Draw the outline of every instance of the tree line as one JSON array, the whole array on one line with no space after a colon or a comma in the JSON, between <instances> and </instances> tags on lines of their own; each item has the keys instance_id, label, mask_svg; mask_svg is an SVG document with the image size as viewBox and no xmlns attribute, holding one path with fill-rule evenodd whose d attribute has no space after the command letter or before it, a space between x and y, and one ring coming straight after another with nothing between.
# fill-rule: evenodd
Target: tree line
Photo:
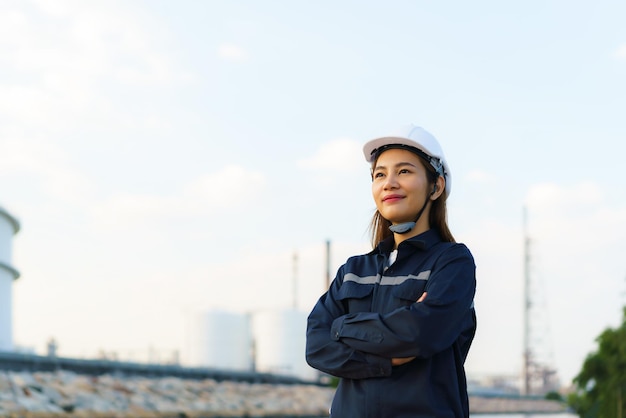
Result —
<instances>
[{"instance_id":1,"label":"tree line","mask_svg":"<svg viewBox=\"0 0 626 418\"><path fill-rule=\"evenodd\" d=\"M598 349L587 356L579 373L574 379L575 391L568 396L567 401L568 405L582 418L626 418L626 307L624 307L622 322L620 326L614 329L610 328L605 329L597 338Z\"/></svg>"}]
</instances>

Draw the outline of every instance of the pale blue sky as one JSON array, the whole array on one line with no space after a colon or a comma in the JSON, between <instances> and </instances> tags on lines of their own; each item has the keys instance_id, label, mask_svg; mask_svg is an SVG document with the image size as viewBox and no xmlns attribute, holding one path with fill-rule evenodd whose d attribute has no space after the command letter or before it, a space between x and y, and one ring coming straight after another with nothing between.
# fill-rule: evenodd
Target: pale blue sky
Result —
<instances>
[{"instance_id":1,"label":"pale blue sky","mask_svg":"<svg viewBox=\"0 0 626 418\"><path fill-rule=\"evenodd\" d=\"M626 297L626 171L623 166L626 132L626 3L602 0L594 2L550 1L505 2L359 1L335 2L233 1L0 1L0 204L21 220L23 228L14 240L14 264L23 274L14 287L14 342L42 351L49 336L58 339L61 354L91 356L99 350L137 353L149 348L185 351L184 318L195 310L225 308L240 311L291 306L294 251L300 256L297 271L300 309L309 311L324 285L324 241L333 240L333 271L350 255L368 250L367 225L373 209L367 169L359 148L368 138L412 121L432 132L441 141L453 174L449 221L454 235L472 249L478 266L478 334L467 365L471 374L518 373L521 367L522 207L527 205L537 306L541 306L541 344L565 382L574 377L602 329L618 324Z\"/></svg>"}]
</instances>

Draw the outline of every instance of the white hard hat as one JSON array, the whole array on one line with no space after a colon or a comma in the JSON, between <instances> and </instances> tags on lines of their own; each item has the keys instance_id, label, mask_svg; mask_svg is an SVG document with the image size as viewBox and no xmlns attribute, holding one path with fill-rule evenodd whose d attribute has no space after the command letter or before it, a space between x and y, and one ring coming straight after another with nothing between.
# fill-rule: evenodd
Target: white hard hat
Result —
<instances>
[{"instance_id":1,"label":"white hard hat","mask_svg":"<svg viewBox=\"0 0 626 418\"><path fill-rule=\"evenodd\" d=\"M449 195L451 190L451 173L440 144L434 136L422 128L411 124L399 129L391 134L368 141L363 148L364 155L367 162L372 163L384 149L395 148L404 148L401 146L406 146L414 148L424 153L422 157L426 158L439 174L444 177L446 183L445 188L446 195Z\"/></svg>"}]
</instances>

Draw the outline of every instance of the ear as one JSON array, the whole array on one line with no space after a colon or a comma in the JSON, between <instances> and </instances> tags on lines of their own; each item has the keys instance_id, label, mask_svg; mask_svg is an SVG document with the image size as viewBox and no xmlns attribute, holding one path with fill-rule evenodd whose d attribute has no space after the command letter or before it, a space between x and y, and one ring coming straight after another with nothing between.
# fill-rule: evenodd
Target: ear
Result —
<instances>
[{"instance_id":1,"label":"ear","mask_svg":"<svg viewBox=\"0 0 626 418\"><path fill-rule=\"evenodd\" d=\"M433 191L430 196L430 199L434 201L435 200L439 198L445 191L445 181L444 177L440 176L437 179L433 188Z\"/></svg>"}]
</instances>

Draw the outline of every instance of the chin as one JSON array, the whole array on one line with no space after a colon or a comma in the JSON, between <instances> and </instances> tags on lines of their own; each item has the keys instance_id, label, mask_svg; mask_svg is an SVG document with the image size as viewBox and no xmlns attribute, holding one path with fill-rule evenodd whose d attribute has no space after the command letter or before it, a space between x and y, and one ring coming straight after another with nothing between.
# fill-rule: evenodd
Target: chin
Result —
<instances>
[{"instance_id":1,"label":"chin","mask_svg":"<svg viewBox=\"0 0 626 418\"><path fill-rule=\"evenodd\" d=\"M406 222L411 222L415 220L415 215L409 216L408 217L397 215L399 214L387 214L390 216L385 216L385 214L381 213L382 217L384 218L393 224L405 223Z\"/></svg>"}]
</instances>

